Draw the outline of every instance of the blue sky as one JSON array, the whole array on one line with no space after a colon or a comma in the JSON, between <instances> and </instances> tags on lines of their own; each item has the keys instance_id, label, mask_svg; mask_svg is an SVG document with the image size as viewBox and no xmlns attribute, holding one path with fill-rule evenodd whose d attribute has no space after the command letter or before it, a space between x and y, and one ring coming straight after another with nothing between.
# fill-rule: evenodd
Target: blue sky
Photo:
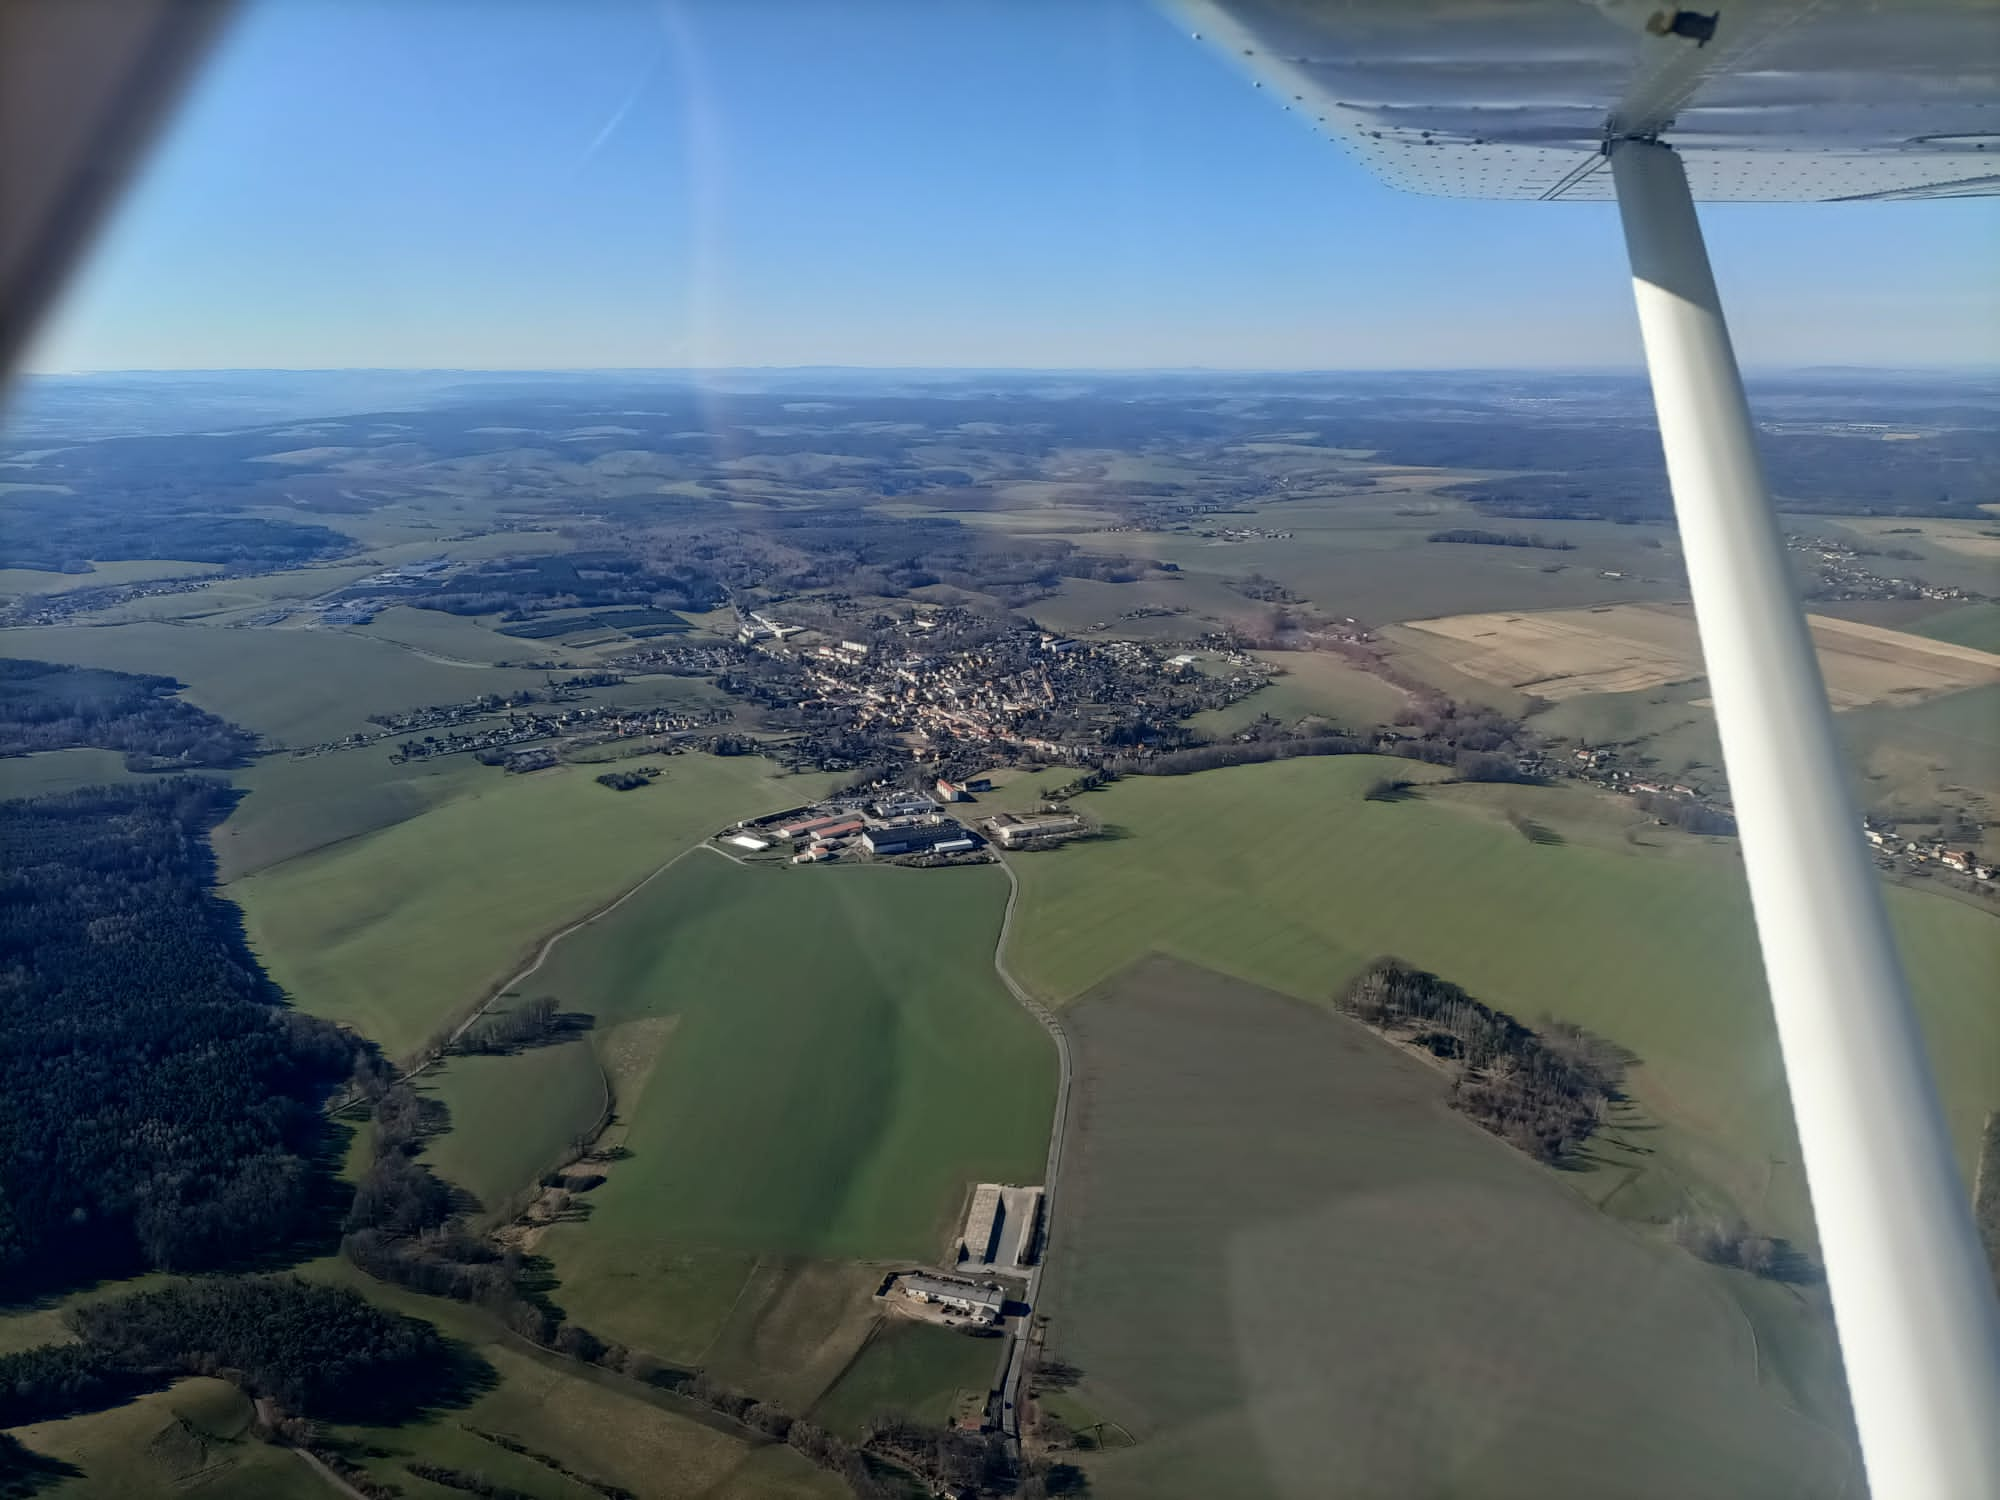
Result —
<instances>
[{"instance_id":1,"label":"blue sky","mask_svg":"<svg viewBox=\"0 0 2000 1500\"><path fill-rule=\"evenodd\" d=\"M1388 191L1142 0L587 0L251 0L44 335L30 368L610 367L791 364L1346 368L1635 363L1636 334L1614 212L1608 205L1469 204ZM1926 364L2000 360L2000 206L1988 201L1880 205L1717 206L1706 211L1712 249L1746 363Z\"/></svg>"}]
</instances>

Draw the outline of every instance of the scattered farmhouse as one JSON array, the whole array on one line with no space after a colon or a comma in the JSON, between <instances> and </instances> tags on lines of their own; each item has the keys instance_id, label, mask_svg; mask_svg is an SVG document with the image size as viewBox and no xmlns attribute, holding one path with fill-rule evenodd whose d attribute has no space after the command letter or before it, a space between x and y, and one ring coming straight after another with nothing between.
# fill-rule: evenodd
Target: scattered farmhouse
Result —
<instances>
[{"instance_id":1,"label":"scattered farmhouse","mask_svg":"<svg viewBox=\"0 0 2000 1500\"><path fill-rule=\"evenodd\" d=\"M921 1273L913 1273L897 1278L896 1284L905 1297L915 1302L966 1316L978 1323L989 1324L997 1322L1002 1315L1007 1298L1004 1289L998 1286L959 1278Z\"/></svg>"}]
</instances>

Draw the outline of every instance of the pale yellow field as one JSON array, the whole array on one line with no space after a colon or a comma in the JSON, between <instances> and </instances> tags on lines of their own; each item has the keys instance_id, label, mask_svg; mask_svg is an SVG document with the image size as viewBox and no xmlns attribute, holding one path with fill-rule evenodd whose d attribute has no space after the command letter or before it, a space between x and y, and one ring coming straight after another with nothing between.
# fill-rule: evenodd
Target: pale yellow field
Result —
<instances>
[{"instance_id":1,"label":"pale yellow field","mask_svg":"<svg viewBox=\"0 0 2000 1500\"><path fill-rule=\"evenodd\" d=\"M1702 676L1700 649L1691 610L1683 605L1635 604L1586 609L1472 614L1409 622L1405 628L1431 638L1426 644L1453 667L1478 678L1554 701L1588 693L1635 692ZM2000 681L2000 655L1849 621L1813 616L1811 624L1833 706L1851 708L1874 703L1906 703Z\"/></svg>"}]
</instances>

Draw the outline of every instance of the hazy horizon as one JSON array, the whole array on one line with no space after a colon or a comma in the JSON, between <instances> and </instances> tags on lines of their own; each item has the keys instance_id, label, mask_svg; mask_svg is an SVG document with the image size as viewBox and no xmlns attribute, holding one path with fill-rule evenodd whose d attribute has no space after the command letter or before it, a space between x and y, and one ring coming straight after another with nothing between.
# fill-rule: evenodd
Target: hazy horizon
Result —
<instances>
[{"instance_id":1,"label":"hazy horizon","mask_svg":"<svg viewBox=\"0 0 2000 1500\"><path fill-rule=\"evenodd\" d=\"M1636 367L1639 349L1625 254L1612 204L1470 203L1390 191L1145 0L974 0L942 9L886 0L831 7L781 0L751 6L619 0L583 7L359 0L249 0L25 363L36 372L237 369L575 370L697 368L1388 370ZM1992 361L2000 288L1990 273L2000 214L1992 199L1878 204L1712 204L1704 214L1739 353L1749 366L1929 366Z\"/></svg>"}]
</instances>

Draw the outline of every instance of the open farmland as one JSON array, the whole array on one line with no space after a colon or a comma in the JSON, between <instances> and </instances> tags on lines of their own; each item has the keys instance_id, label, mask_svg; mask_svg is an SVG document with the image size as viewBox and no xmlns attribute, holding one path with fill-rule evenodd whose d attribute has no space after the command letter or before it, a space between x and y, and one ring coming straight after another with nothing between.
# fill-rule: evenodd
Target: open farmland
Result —
<instances>
[{"instance_id":1,"label":"open farmland","mask_svg":"<svg viewBox=\"0 0 2000 1500\"><path fill-rule=\"evenodd\" d=\"M13 1428L10 1435L35 1452L71 1466L75 1476L45 1489L0 1489L0 1493L40 1494L51 1500L130 1500L144 1496L173 1495L178 1500L329 1500L334 1492L294 1452L261 1441L249 1433L252 1412L249 1398L225 1380L196 1376L105 1411Z\"/></svg>"},{"instance_id":2,"label":"open farmland","mask_svg":"<svg viewBox=\"0 0 2000 1500\"><path fill-rule=\"evenodd\" d=\"M617 1094L622 1143L632 1152L591 1195L588 1221L555 1225L538 1242L561 1282L554 1296L571 1315L603 1336L710 1367L755 1392L785 1383L801 1408L834 1380L867 1333L877 1272L828 1263L892 1258L931 1261L942 1253L970 1181L1038 1181L1054 1098L1054 1055L1045 1034L999 985L990 964L1006 891L999 871L767 870L698 855L679 864L611 914L559 944L532 989L597 1018L593 1039L623 1046L635 1020L674 1018L639 1078L627 1063Z\"/></svg>"},{"instance_id":3,"label":"open farmland","mask_svg":"<svg viewBox=\"0 0 2000 1500\"><path fill-rule=\"evenodd\" d=\"M1045 1281L1051 1353L1081 1368L1076 1405L1135 1434L1139 1444L1088 1461L1099 1497L1482 1495L1826 1497L1858 1484L1853 1450L1823 1382L1832 1331L1800 1301L1790 1319L1799 1343L1764 1347L1738 1299L1762 1290L1598 1213L1557 1179L1447 1109L1442 1075L1337 1016L1214 974L1158 959L1124 971L1066 1014L1078 1061L1075 1131L1063 1173L1066 1217Z\"/></svg>"},{"instance_id":4,"label":"open farmland","mask_svg":"<svg viewBox=\"0 0 2000 1500\"><path fill-rule=\"evenodd\" d=\"M283 745L308 745L367 728L367 716L537 687L547 674L526 670L445 664L388 643L330 630L246 629L142 622L121 625L33 627L9 632L9 653L27 658L175 677L187 685L187 697L199 706Z\"/></svg>"},{"instance_id":5,"label":"open farmland","mask_svg":"<svg viewBox=\"0 0 2000 1500\"><path fill-rule=\"evenodd\" d=\"M1469 614L1411 621L1401 629L1448 642L1441 653L1458 670L1552 701L1592 693L1635 692L1702 676L1701 655L1692 612L1682 605L1635 605L1579 610ZM1909 702L2000 681L2000 654L1842 619L1814 616L1812 630L1834 707L1851 708L1878 702Z\"/></svg>"},{"instance_id":6,"label":"open farmland","mask_svg":"<svg viewBox=\"0 0 2000 1500\"><path fill-rule=\"evenodd\" d=\"M543 939L601 906L693 844L721 819L775 809L819 793L824 778L779 776L764 759L690 754L673 758L656 786L623 795L594 784L594 766L565 766L520 777L484 769L486 778L421 815L258 871L232 883L227 892L243 906L250 941L274 979L307 1011L351 1023L394 1055L407 1053L526 963Z\"/></svg>"},{"instance_id":7,"label":"open farmland","mask_svg":"<svg viewBox=\"0 0 2000 1500\"><path fill-rule=\"evenodd\" d=\"M694 1403L537 1348L508 1331L486 1310L417 1294L370 1279L342 1260L328 1259L305 1266L300 1274L353 1287L382 1306L431 1322L490 1365L496 1382L469 1405L397 1427L335 1427L332 1436L361 1446L369 1475L427 1500L451 1500L464 1494L414 1478L403 1465L418 1459L488 1476L494 1481L545 1500L599 1500L602 1491L560 1476L480 1435L494 1432L554 1459L597 1484L619 1485L638 1495L697 1495L722 1500L841 1500L847 1487L786 1446L776 1445Z\"/></svg>"},{"instance_id":8,"label":"open farmland","mask_svg":"<svg viewBox=\"0 0 2000 1500\"><path fill-rule=\"evenodd\" d=\"M1772 1231L1809 1244L1812 1230L1745 888L1734 844L1690 838L1644 822L1622 833L1623 803L1579 788L1433 787L1400 804L1368 801L1364 792L1382 776L1409 776L1409 763L1364 756L1299 759L1170 778L1131 777L1078 803L1124 836L1014 859L1023 892L1008 950L1011 970L1046 999L1066 1003L1151 951L1163 952L1303 998L1324 999L1368 961L1388 953L1452 978L1488 1003L1526 1020L1551 1013L1627 1046L1641 1059L1627 1085L1655 1124L1636 1151L1575 1178L1578 1187L1632 1215L1667 1217L1688 1197L1726 1200ZM1985 1112L2000 1102L2000 1011L1985 1001L2000 965L2000 919L1947 898L1893 887L1885 891L1929 1038L1950 1125L1969 1181ZM1530 843L1501 813L1524 794L1534 795L1533 817L1566 842Z\"/></svg>"}]
</instances>

